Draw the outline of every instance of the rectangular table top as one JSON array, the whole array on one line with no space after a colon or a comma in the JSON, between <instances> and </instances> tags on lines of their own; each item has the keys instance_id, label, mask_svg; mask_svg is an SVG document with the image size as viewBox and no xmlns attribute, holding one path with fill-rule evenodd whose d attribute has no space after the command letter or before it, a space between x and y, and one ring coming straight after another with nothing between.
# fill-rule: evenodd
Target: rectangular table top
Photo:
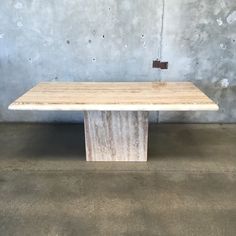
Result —
<instances>
[{"instance_id":1,"label":"rectangular table top","mask_svg":"<svg viewBox=\"0 0 236 236\"><path fill-rule=\"evenodd\" d=\"M18 99L9 106L9 109L16 110L58 110L73 111L97 110L138 111L175 111L218 110L218 106L202 92L191 82L121 82L117 83L109 82L49 82L45 83L40 83Z\"/></svg>"}]
</instances>

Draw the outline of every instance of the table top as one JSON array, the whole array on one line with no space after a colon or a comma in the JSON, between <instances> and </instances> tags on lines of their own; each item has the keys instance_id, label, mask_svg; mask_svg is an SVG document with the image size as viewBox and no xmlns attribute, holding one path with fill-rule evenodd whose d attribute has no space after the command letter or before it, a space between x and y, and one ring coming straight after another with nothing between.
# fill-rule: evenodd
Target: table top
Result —
<instances>
[{"instance_id":1,"label":"table top","mask_svg":"<svg viewBox=\"0 0 236 236\"><path fill-rule=\"evenodd\" d=\"M18 99L9 106L9 109L16 110L51 110L80 111L97 110L138 111L185 111L208 110L218 110L218 106L201 91L191 82L121 82L117 83L107 82L48 82L46 83L40 83Z\"/></svg>"}]
</instances>

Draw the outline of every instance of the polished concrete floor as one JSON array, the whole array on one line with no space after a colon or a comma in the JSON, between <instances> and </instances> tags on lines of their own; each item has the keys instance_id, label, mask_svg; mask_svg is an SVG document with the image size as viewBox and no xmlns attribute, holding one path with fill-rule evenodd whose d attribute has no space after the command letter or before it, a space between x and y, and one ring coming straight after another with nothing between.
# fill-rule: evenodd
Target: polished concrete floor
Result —
<instances>
[{"instance_id":1,"label":"polished concrete floor","mask_svg":"<svg viewBox=\"0 0 236 236\"><path fill-rule=\"evenodd\" d=\"M236 235L236 125L150 125L149 161L145 163L85 163L84 134L82 125L55 125L11 124L0 124L0 235L6 236L11 235L30 236L35 235L39 236L44 235L56 236L67 235L127 235L143 236L147 235L200 236Z\"/></svg>"}]
</instances>

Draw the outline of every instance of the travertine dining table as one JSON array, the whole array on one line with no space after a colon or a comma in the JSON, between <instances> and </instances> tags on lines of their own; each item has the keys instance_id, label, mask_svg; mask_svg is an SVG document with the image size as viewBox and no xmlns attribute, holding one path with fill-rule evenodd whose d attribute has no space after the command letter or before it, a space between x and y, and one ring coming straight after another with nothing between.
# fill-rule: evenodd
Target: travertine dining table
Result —
<instances>
[{"instance_id":1,"label":"travertine dining table","mask_svg":"<svg viewBox=\"0 0 236 236\"><path fill-rule=\"evenodd\" d=\"M147 161L148 145L148 119L149 111L215 111L219 109L217 104L216 104L191 82L45 82L39 84L27 92L10 105L8 109L15 110L66 111L84 111L84 117L86 152L86 161Z\"/></svg>"}]
</instances>

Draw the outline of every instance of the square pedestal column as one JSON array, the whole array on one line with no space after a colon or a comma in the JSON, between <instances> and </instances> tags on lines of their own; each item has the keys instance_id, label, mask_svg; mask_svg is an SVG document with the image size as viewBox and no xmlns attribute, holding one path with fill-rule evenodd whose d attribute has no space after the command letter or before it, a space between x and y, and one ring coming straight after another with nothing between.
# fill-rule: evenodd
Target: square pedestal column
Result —
<instances>
[{"instance_id":1,"label":"square pedestal column","mask_svg":"<svg viewBox=\"0 0 236 236\"><path fill-rule=\"evenodd\" d=\"M142 111L85 111L84 114L85 128L86 150L86 157L87 161L124 161L143 162L147 161L148 137L148 112Z\"/></svg>"}]
</instances>

